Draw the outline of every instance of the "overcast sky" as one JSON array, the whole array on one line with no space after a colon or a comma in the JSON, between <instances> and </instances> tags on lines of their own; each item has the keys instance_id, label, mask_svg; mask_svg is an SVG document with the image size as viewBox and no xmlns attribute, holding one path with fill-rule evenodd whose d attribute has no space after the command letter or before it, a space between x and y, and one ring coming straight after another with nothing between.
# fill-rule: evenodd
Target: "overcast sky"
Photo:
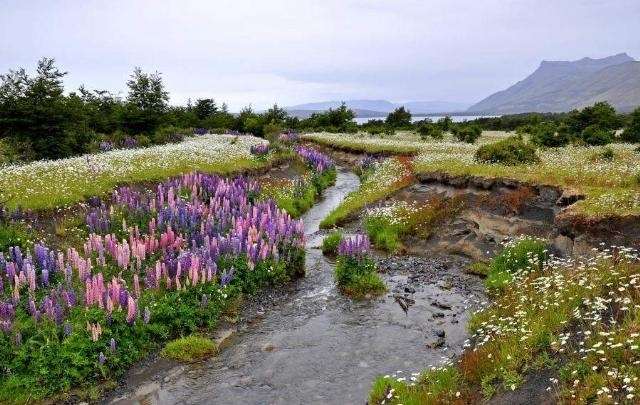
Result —
<instances>
[{"instance_id":1,"label":"overcast sky","mask_svg":"<svg viewBox=\"0 0 640 405\"><path fill-rule=\"evenodd\" d=\"M182 103L188 98L212 97L221 102L226 101L233 111L250 104L259 109L272 104L291 105L304 102L361 98L386 99L393 101L428 100L474 102L521 79L536 68L541 60L574 60L585 56L602 57L621 52L640 58L640 0L369 0L230 0L158 0L58 1L0 0L0 73L19 66L32 68L41 56L54 57L62 68L69 72L65 85L73 89L84 83L86 87L124 92L126 81L134 66L162 73L174 104Z\"/></svg>"}]
</instances>

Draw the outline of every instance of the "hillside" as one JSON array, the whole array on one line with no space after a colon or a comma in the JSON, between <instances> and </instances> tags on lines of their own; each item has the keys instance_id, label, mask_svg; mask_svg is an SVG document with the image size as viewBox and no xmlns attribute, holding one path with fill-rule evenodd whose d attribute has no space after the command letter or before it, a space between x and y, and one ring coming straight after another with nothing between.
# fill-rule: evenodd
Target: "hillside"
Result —
<instances>
[{"instance_id":1,"label":"hillside","mask_svg":"<svg viewBox=\"0 0 640 405\"><path fill-rule=\"evenodd\" d=\"M577 61L543 61L537 70L525 79L502 91L493 94L472 106L466 111L473 112L502 113L516 113L536 111L541 112L561 112L590 105L597 101L608 101L619 110L626 111L640 105L640 63L624 53L600 59L583 58Z\"/></svg>"}]
</instances>

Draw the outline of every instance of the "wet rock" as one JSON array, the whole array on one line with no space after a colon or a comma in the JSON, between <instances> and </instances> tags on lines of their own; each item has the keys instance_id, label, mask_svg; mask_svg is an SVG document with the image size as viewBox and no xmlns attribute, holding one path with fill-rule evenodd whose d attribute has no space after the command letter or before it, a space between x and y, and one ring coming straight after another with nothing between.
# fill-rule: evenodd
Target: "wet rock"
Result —
<instances>
[{"instance_id":1,"label":"wet rock","mask_svg":"<svg viewBox=\"0 0 640 405\"><path fill-rule=\"evenodd\" d=\"M426 346L429 348L434 349L442 347L446 342L444 338L440 337L438 337L432 342L427 343Z\"/></svg>"},{"instance_id":2,"label":"wet rock","mask_svg":"<svg viewBox=\"0 0 640 405\"><path fill-rule=\"evenodd\" d=\"M266 344L262 346L261 350L264 352L272 352L276 350L276 346L274 344L270 343L266 343Z\"/></svg>"},{"instance_id":3,"label":"wet rock","mask_svg":"<svg viewBox=\"0 0 640 405\"><path fill-rule=\"evenodd\" d=\"M440 309L447 310L451 310L451 305L435 300L433 302L432 300L432 305Z\"/></svg>"},{"instance_id":4,"label":"wet rock","mask_svg":"<svg viewBox=\"0 0 640 405\"><path fill-rule=\"evenodd\" d=\"M405 286L407 287L404 287L404 291L408 293L412 294L416 292L415 288L409 286Z\"/></svg>"},{"instance_id":5,"label":"wet rock","mask_svg":"<svg viewBox=\"0 0 640 405\"><path fill-rule=\"evenodd\" d=\"M445 336L445 331L441 329L437 329L439 330L435 330L434 333L437 337L444 338Z\"/></svg>"},{"instance_id":6,"label":"wet rock","mask_svg":"<svg viewBox=\"0 0 640 405\"><path fill-rule=\"evenodd\" d=\"M433 313L432 317L435 318L442 318L446 315L444 313L440 312L435 312L437 313Z\"/></svg>"}]
</instances>

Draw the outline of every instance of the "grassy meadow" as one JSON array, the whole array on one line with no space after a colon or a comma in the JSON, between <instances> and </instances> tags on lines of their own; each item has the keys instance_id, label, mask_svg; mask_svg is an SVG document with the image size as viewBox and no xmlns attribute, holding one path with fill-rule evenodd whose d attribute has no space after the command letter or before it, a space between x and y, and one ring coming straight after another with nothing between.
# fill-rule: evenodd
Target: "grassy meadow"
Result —
<instances>
[{"instance_id":1,"label":"grassy meadow","mask_svg":"<svg viewBox=\"0 0 640 405\"><path fill-rule=\"evenodd\" d=\"M481 163L474 160L475 151L482 145L509 137L512 133L497 131L485 131L476 144L471 144L455 141L448 135L441 142L431 139L424 141L411 132L401 132L395 135L382 137L363 134L334 134L320 133L305 135L305 139L321 144L358 152L375 154L379 153L414 156L412 167L415 174L439 172L462 176L478 176L490 178L507 178L522 181L573 189L584 194L586 198L571 207L574 213L594 217L613 215L640 215L640 153L633 145L617 143L602 147L568 146L560 148L539 149L537 153L540 159L540 163L517 165L509 165Z\"/></svg>"},{"instance_id":2,"label":"grassy meadow","mask_svg":"<svg viewBox=\"0 0 640 405\"><path fill-rule=\"evenodd\" d=\"M120 184L135 182L156 181L181 174L196 171L225 174L258 168L265 165L267 161L251 156L250 147L265 141L252 136L206 135L186 140L180 143L136 149L124 149L72 158L47 161L37 161L29 164L0 167L0 182L3 186L0 190L0 199L10 210L19 207L25 209L46 209L74 204L94 195L102 195L110 191Z\"/></svg>"}]
</instances>

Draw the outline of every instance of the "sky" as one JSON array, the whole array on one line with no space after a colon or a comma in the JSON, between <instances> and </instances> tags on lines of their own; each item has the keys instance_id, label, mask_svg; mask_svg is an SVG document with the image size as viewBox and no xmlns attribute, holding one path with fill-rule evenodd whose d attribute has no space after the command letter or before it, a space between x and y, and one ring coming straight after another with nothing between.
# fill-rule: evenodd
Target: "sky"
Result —
<instances>
[{"instance_id":1,"label":"sky","mask_svg":"<svg viewBox=\"0 0 640 405\"><path fill-rule=\"evenodd\" d=\"M38 1L20 0L0 0L0 73L22 66L32 71L39 57L53 57L62 69L69 72L65 80L68 90L84 85L88 88L109 90L126 95L126 82L134 67L161 72L174 104L183 104L189 99L210 97L236 111L248 105L261 110L275 103L285 106L314 101L360 99L384 99L397 102L434 100L473 103L522 79L536 69L541 60L573 60L585 57L602 57L623 52L640 59L640 0L312 0L179 0Z\"/></svg>"}]
</instances>

